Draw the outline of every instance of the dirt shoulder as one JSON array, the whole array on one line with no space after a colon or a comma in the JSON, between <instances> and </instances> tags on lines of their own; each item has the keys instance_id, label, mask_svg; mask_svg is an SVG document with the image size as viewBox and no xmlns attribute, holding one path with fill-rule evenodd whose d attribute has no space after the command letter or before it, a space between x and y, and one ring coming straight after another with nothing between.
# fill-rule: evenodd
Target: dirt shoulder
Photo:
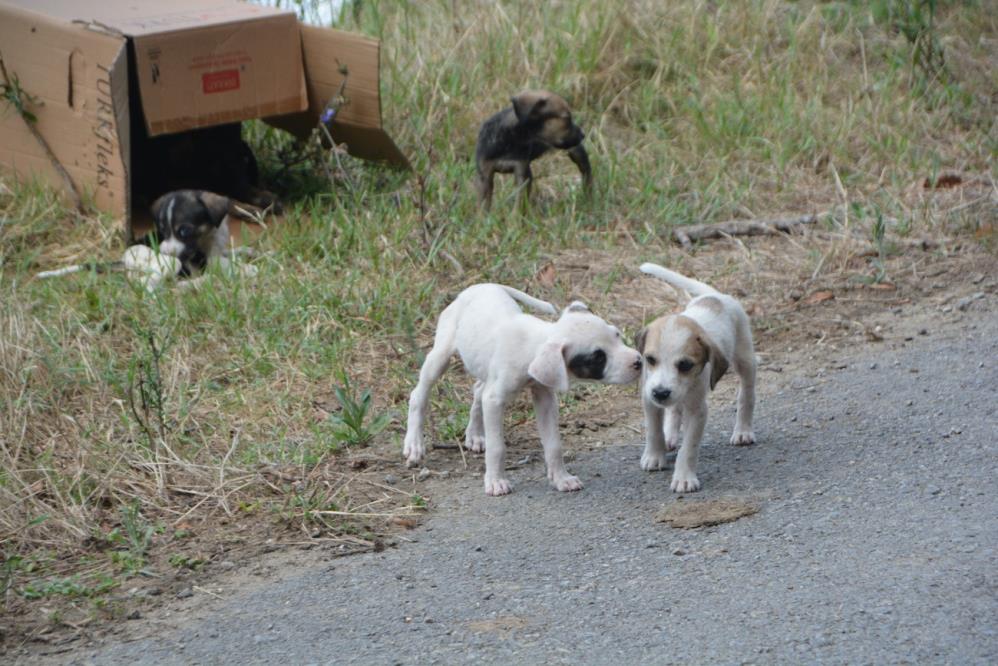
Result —
<instances>
[{"instance_id":1,"label":"dirt shoulder","mask_svg":"<svg viewBox=\"0 0 998 666\"><path fill-rule=\"evenodd\" d=\"M704 280L741 298L752 317L762 376L759 391L762 397L798 385L804 376L819 379L855 354L897 347L958 322L967 311L992 306L998 290L998 262L977 240L906 242L885 253L877 253L868 242L843 235L812 233L807 236L734 239L706 244L690 254L678 251L667 257L647 257L634 245L618 253L568 252L553 256L541 279L591 303L596 311L632 333L645 321L676 306L669 288L634 271L640 261L653 259ZM5 652L18 657L67 655L85 646L130 640L156 632L163 622L168 626L235 591L269 584L347 554L405 547L414 528L459 488L480 482L483 460L431 435L443 448L431 449L424 471L405 468L392 440L364 449L347 451L318 472L371 494L364 512L369 530L329 540L306 533L296 536L268 524L268 517L242 522L222 535L203 534L185 549L174 549L198 564L187 567L155 560L108 599L99 613L84 600L12 605L3 638ZM562 432L570 461L575 456L632 442L640 437L641 422L635 388L578 387L563 399ZM539 443L527 401L512 408L508 461L513 468L533 470L542 466ZM398 495L427 508L399 513L387 498ZM735 382L724 381L713 399L722 403L734 396ZM448 372L457 391L470 389L456 365ZM447 418L438 405L434 417L438 425Z\"/></svg>"}]
</instances>

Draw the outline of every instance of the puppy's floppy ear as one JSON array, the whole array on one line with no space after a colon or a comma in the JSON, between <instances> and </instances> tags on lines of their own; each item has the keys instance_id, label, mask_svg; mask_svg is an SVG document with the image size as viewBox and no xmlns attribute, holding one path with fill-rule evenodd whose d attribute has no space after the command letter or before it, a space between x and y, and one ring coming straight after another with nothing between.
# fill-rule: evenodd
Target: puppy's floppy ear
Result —
<instances>
[{"instance_id":1,"label":"puppy's floppy ear","mask_svg":"<svg viewBox=\"0 0 998 666\"><path fill-rule=\"evenodd\" d=\"M547 101L546 97L531 91L525 91L511 98L512 105L517 119L521 122L527 121L537 116L546 105Z\"/></svg>"},{"instance_id":2,"label":"puppy's floppy ear","mask_svg":"<svg viewBox=\"0 0 998 666\"><path fill-rule=\"evenodd\" d=\"M644 349L647 338L648 332L648 328L649 327L645 326L638 332L635 338L635 348L639 353L644 354Z\"/></svg>"},{"instance_id":3,"label":"puppy's floppy ear","mask_svg":"<svg viewBox=\"0 0 998 666\"><path fill-rule=\"evenodd\" d=\"M709 342L703 339L698 337L698 339L705 348L706 355L705 362L711 362L710 389L713 390L716 384L726 372L729 366L727 359L720 352L716 346Z\"/></svg>"},{"instance_id":4,"label":"puppy's floppy ear","mask_svg":"<svg viewBox=\"0 0 998 666\"><path fill-rule=\"evenodd\" d=\"M228 213L230 208L230 200L227 198L212 192L204 191L199 192L199 198L208 211L214 225L216 226L220 225L222 221Z\"/></svg>"},{"instance_id":5,"label":"puppy's floppy ear","mask_svg":"<svg viewBox=\"0 0 998 666\"><path fill-rule=\"evenodd\" d=\"M572 302L565 308L564 313L575 312L591 312L590 308L586 304L581 301L576 300Z\"/></svg>"},{"instance_id":6,"label":"puppy's floppy ear","mask_svg":"<svg viewBox=\"0 0 998 666\"><path fill-rule=\"evenodd\" d=\"M560 392L568 391L569 386L569 379L564 357L564 343L557 341L548 341L540 349L528 367L528 375L539 383Z\"/></svg>"}]
</instances>

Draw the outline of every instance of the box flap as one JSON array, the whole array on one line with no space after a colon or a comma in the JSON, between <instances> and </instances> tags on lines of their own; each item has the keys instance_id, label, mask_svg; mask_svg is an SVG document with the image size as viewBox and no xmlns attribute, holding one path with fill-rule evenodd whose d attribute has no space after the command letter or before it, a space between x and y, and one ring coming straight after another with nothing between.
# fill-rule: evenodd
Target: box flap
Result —
<instances>
[{"instance_id":1,"label":"box flap","mask_svg":"<svg viewBox=\"0 0 998 666\"><path fill-rule=\"evenodd\" d=\"M410 169L409 162L382 127L379 76L380 43L376 39L338 30L301 25L301 39L309 104L306 112L278 118L266 118L269 124L288 131L304 140L317 125L320 115L331 98L336 95L344 78L340 68L347 70L347 81L343 94L349 103L340 108L331 127L331 134L337 143L347 143L349 154L363 159L381 161L400 168Z\"/></svg>"},{"instance_id":2,"label":"box flap","mask_svg":"<svg viewBox=\"0 0 998 666\"><path fill-rule=\"evenodd\" d=\"M67 22L78 23L109 32L116 32L129 37L210 26L293 13L285 10L233 0L171 0L167 2L144 2L133 0L0 0L0 5L4 4L35 12Z\"/></svg>"},{"instance_id":3,"label":"box flap","mask_svg":"<svg viewBox=\"0 0 998 666\"><path fill-rule=\"evenodd\" d=\"M98 207L124 219L128 211L127 163L129 134L128 125L127 62L126 40L122 37L96 33L62 21L34 13L0 0L0 45L9 76L17 76L23 89L39 101L31 110L37 117L34 127L42 136L81 194L92 197ZM59 188L65 186L48 155L17 114L0 104L0 163L25 176L39 177Z\"/></svg>"},{"instance_id":4,"label":"box flap","mask_svg":"<svg viewBox=\"0 0 998 666\"><path fill-rule=\"evenodd\" d=\"M133 38L140 95L149 135L177 132L207 126L299 111L308 108L297 20L293 13L271 15L265 20L255 20L161 33L149 33Z\"/></svg>"}]
</instances>

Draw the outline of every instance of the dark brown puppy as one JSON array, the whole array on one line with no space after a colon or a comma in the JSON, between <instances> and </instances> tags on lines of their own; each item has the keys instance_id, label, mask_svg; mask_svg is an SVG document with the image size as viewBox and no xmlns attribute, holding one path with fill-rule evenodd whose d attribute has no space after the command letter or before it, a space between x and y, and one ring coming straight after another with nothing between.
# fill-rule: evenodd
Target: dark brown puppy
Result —
<instances>
[{"instance_id":1,"label":"dark brown puppy","mask_svg":"<svg viewBox=\"0 0 998 666\"><path fill-rule=\"evenodd\" d=\"M489 118L483 124L479 134L476 152L479 201L486 209L490 207L495 173L514 173L520 188L520 202L528 200L532 179L530 163L553 148L566 150L570 158L580 170L587 193L591 191L592 179L588 156L582 144L585 134L573 121L569 106L563 98L551 92L530 90L519 93L511 99L512 105Z\"/></svg>"}]
</instances>

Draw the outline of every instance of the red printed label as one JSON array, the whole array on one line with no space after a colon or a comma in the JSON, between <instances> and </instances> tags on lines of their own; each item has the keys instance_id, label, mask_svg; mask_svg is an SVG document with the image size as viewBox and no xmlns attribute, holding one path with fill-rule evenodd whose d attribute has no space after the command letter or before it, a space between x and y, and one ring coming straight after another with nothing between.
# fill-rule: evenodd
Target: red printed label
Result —
<instances>
[{"instance_id":1,"label":"red printed label","mask_svg":"<svg viewBox=\"0 0 998 666\"><path fill-rule=\"evenodd\" d=\"M239 71L235 69L226 70L206 73L202 75L203 91L206 94L218 93L233 90L239 89L240 85Z\"/></svg>"}]
</instances>

